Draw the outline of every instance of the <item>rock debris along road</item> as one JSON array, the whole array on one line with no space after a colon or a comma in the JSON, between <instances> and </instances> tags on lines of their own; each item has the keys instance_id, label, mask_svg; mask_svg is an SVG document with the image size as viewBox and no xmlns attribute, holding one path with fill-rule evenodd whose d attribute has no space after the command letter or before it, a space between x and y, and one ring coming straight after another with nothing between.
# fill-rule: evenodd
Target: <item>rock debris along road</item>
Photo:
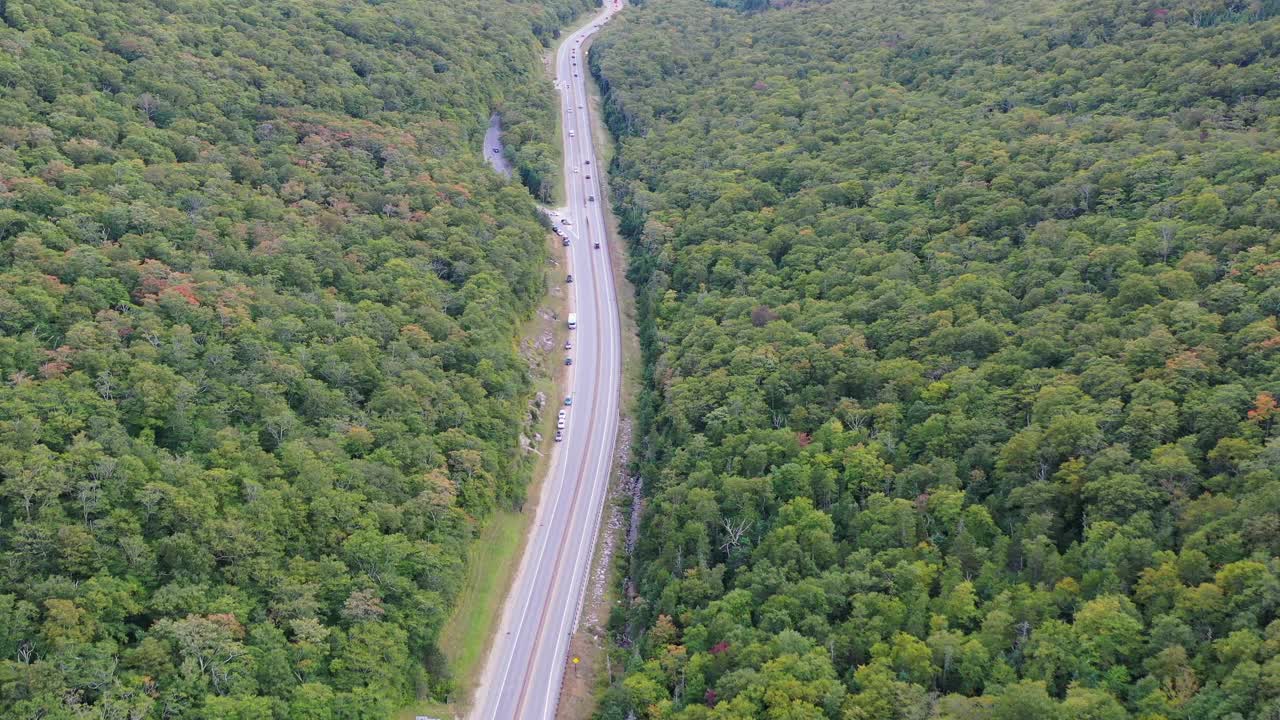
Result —
<instances>
[{"instance_id":1,"label":"rock debris along road","mask_svg":"<svg viewBox=\"0 0 1280 720\"><path fill-rule=\"evenodd\" d=\"M567 208L551 217L571 238L565 272L575 277L569 286L576 319L569 382L573 403L562 408L568 412L563 442L557 443L538 504L533 527L476 692L472 720L537 720L554 718L566 664L569 638L577 623L609 479L618 420L621 367L620 320L601 203L603 184L593 146L586 86L585 41L622 6L615 0L605 0L605 9L562 43L556 55L556 89L560 94ZM561 217L570 220L571 225L560 225Z\"/></svg>"}]
</instances>

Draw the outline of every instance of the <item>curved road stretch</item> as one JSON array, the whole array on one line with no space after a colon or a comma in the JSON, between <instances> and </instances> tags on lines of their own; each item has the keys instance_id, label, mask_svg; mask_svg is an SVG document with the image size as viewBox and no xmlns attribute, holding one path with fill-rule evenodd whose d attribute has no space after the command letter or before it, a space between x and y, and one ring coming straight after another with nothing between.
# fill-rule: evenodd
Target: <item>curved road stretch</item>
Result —
<instances>
[{"instance_id":1,"label":"curved road stretch","mask_svg":"<svg viewBox=\"0 0 1280 720\"><path fill-rule=\"evenodd\" d=\"M619 0L605 0L605 7L581 29L566 38L556 54L556 88L560 93L567 207L551 218L558 226L563 216L573 223L564 227L571 239L565 272L573 274L572 303L577 316L570 382L573 406L549 404L548 411L568 410L563 442L557 443L537 507L534 524L476 692L472 720L548 720L554 718L567 659L568 642L578 620L611 469L618 419L621 366L620 324L601 200L603 187L593 144L585 82L587 76L584 43L620 6Z\"/></svg>"}]
</instances>

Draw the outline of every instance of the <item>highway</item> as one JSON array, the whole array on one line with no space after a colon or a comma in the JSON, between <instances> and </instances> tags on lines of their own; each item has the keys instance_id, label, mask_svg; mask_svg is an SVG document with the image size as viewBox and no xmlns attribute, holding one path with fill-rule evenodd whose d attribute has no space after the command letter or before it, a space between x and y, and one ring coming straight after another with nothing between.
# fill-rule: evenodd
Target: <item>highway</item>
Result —
<instances>
[{"instance_id":1,"label":"highway","mask_svg":"<svg viewBox=\"0 0 1280 720\"><path fill-rule=\"evenodd\" d=\"M568 383L574 403L566 407L558 397L547 406L549 412L568 411L563 441L556 443L525 550L476 690L471 720L549 720L555 717L570 637L577 625L610 474L618 423L621 364L620 320L602 201L603 182L594 150L586 87L585 42L620 6L619 0L605 0L604 9L560 44L555 59L556 90L560 94L567 206L551 217L571 238L564 272L575 277L567 286L578 328L570 333L574 345ZM562 217L572 224L559 224Z\"/></svg>"}]
</instances>

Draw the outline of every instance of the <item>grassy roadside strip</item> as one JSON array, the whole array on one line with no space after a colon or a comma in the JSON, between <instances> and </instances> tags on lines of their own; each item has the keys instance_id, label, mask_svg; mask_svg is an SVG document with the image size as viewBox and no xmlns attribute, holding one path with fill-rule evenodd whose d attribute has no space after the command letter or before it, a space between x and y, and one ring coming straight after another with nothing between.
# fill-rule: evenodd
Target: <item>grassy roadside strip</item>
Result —
<instances>
[{"instance_id":1,"label":"grassy roadside strip","mask_svg":"<svg viewBox=\"0 0 1280 720\"><path fill-rule=\"evenodd\" d=\"M555 93L556 101L556 111L554 115L554 137L559 141L563 136L563 107L560 101L560 93L555 87L555 60L561 44L566 41L573 30L567 29L562 31L560 40L543 54L543 68L544 76L551 85L551 91ZM552 206L557 207L563 207L566 203L565 185L562 171L556 175L552 185ZM563 144L559 148L559 159L563 171Z\"/></svg>"},{"instance_id":2,"label":"grassy roadside strip","mask_svg":"<svg viewBox=\"0 0 1280 720\"><path fill-rule=\"evenodd\" d=\"M397 720L411 720L416 714L461 718L469 711L470 697L493 639L492 635L519 564L549 465L555 414L547 411L557 406L566 386L564 367L557 362L567 331L560 319L568 313L567 294L564 284L565 251L555 236L548 235L549 255L556 263L547 270L548 299L520 333L523 338L539 338L550 332L553 340L549 347L540 348L533 389L546 394L548 402L534 428L543 435L522 511L497 511L477 536L469 551L467 576L440 640L440 648L455 679L455 688L447 703L424 702L405 709L396 716ZM623 378L622 393L623 427L629 427L629 409L641 380L638 345L635 338L634 294L624 276L628 261L612 213L607 211L614 275L622 320ZM592 108L593 136L601 168L609 166L613 154L612 142L599 113L599 92L593 80L587 83ZM554 83L554 61L560 46L573 32L595 19L594 12L561 31L561 40L544 54L544 73ZM557 175L553 192L557 205L564 202L563 172ZM593 707L595 676L591 674L587 697L590 701L580 717L588 717ZM604 512L611 512L619 470L615 467L610 480L610 500ZM556 95L555 137L561 137L563 111ZM610 582L601 625L606 621L616 582ZM594 578L601 560L597 554L589 575ZM603 635L595 655L604 660ZM601 534L610 531L607 523L601 522ZM574 640L586 636L582 628Z\"/></svg>"},{"instance_id":3,"label":"grassy roadside strip","mask_svg":"<svg viewBox=\"0 0 1280 720\"><path fill-rule=\"evenodd\" d=\"M533 389L546 395L548 402L534 428L542 437L522 510L503 510L492 515L469 549L467 576L440 640L440 648L456 683L448 702L420 702L396 714L396 720L410 720L416 715L461 718L469 709L471 695L493 640L493 629L497 624L524 550L550 460L550 450L554 443L554 413L548 412L566 392L565 372L556 350L561 347L568 333L560 319L568 313L567 291L562 285L566 256L559 240L548 234L549 254L555 263L547 269L548 298L522 330L521 338L542 338L549 332L552 338L551 346L540 349ZM555 57L562 43L577 30L595 19L594 11L561 30L561 38L543 55L543 70L548 82L554 83ZM556 173L553 194L555 206L563 205L565 195L563 173ZM557 91L554 135L559 140L563 129L563 112ZM596 125L594 137L607 143L608 134L597 113L592 116ZM619 300L625 309L633 299L630 288L618 285ZM587 83L594 107L598 106L598 94L593 82ZM607 154L600 155L604 167L611 157L611 145ZM618 237L611 214L610 238ZM628 351L628 335L624 335L624 357ZM615 255L615 276L622 279L619 269ZM624 316L624 329L632 326ZM624 377L624 401L627 391Z\"/></svg>"},{"instance_id":4,"label":"grassy roadside strip","mask_svg":"<svg viewBox=\"0 0 1280 720\"><path fill-rule=\"evenodd\" d=\"M396 720L410 720L419 713L436 717L463 717L469 709L472 691L483 666L528 537L543 483L548 472L555 429L555 410L564 394L566 372L558 351L568 334L560 319L567 313L568 294L563 284L565 252L557 237L548 233L549 263L546 272L548 292L544 302L522 329L521 336L525 354L533 358L534 391L545 394L546 403L531 429L543 436L540 443L531 438L532 447L537 450L524 505L520 510L502 510L494 513L471 545L467 562L467 574L438 644L455 681L455 687L446 703L422 701L396 714Z\"/></svg>"},{"instance_id":5,"label":"grassy roadside strip","mask_svg":"<svg viewBox=\"0 0 1280 720\"><path fill-rule=\"evenodd\" d=\"M608 202L609 194L605 192L603 197L611 262L619 308L622 355L622 377L619 427L614 464L610 476L610 485L588 578L582 618L569 646L569 658L577 657L580 661L567 667L557 714L557 720L589 720L594 712L599 694L611 681L607 650L607 626L611 611L619 596L618 557L624 547L630 498L621 488L623 474L629 470L635 402L643 382L643 360L638 341L635 293L626 276L630 261L625 242L619 233L617 221ZM600 90L594 78L588 76L587 86L592 120L592 136L599 168L609 168L614 154L614 140L602 120ZM603 575L603 594L595 591Z\"/></svg>"}]
</instances>

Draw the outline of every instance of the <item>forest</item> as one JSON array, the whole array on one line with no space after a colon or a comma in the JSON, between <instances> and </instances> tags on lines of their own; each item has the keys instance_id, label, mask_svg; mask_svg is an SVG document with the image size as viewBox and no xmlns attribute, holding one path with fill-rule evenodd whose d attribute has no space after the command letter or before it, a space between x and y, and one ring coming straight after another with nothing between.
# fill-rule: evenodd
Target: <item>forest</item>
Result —
<instances>
[{"instance_id":1,"label":"forest","mask_svg":"<svg viewBox=\"0 0 1280 720\"><path fill-rule=\"evenodd\" d=\"M614 676L596 714L602 720L1124 720L1270 720L1280 715L1280 4L1272 0L943 0L939 2L652 0L613 21L591 51L591 69L606 92L605 118L619 142L610 188L631 252L646 370L634 469L645 485L639 546L619 573L624 601L609 619Z\"/></svg>"},{"instance_id":2,"label":"forest","mask_svg":"<svg viewBox=\"0 0 1280 720\"><path fill-rule=\"evenodd\" d=\"M406 0L2 0L0 6L0 709L2 718L235 719L385 718L414 698L447 693L451 681L436 642L459 588L470 541L490 510L520 505L531 464L517 450L531 392L528 368L516 351L516 333L544 291L545 231L535 207L557 165L552 96L539 62L561 25L591 5L583 0L422 2ZM494 109L503 114L508 150L532 193L491 173L480 156L481 136Z\"/></svg>"}]
</instances>

